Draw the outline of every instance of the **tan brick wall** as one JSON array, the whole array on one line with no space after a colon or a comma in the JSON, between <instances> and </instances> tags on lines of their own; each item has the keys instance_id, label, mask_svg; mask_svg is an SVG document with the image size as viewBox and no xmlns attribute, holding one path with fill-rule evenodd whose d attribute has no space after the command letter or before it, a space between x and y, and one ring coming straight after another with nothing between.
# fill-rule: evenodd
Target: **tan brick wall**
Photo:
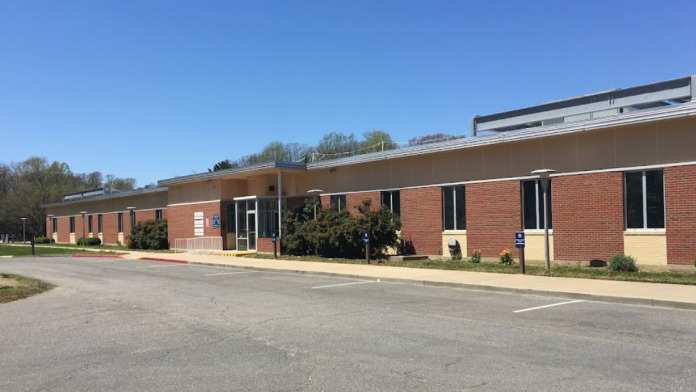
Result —
<instances>
[{"instance_id":1,"label":"tan brick wall","mask_svg":"<svg viewBox=\"0 0 696 392\"><path fill-rule=\"evenodd\" d=\"M514 235L521 227L520 181L501 181L493 182L467 184L465 189L466 195L467 239L467 254L472 255L474 250L480 250L483 257L498 257L501 250L508 249L517 254L514 244Z\"/></svg>"},{"instance_id":2,"label":"tan brick wall","mask_svg":"<svg viewBox=\"0 0 696 392\"><path fill-rule=\"evenodd\" d=\"M221 229L211 228L213 215L221 215L221 202L211 202L209 203L202 203L187 205L181 205L169 206L167 210L168 230L168 235L170 246L173 246L175 238L194 238L194 212L203 212L207 223L204 228L204 236L221 236Z\"/></svg>"},{"instance_id":3,"label":"tan brick wall","mask_svg":"<svg viewBox=\"0 0 696 392\"><path fill-rule=\"evenodd\" d=\"M587 261L595 259L607 260L614 255L624 251L623 172L611 172L557 177L552 180L552 203L554 246L555 260L578 261Z\"/></svg>"},{"instance_id":4,"label":"tan brick wall","mask_svg":"<svg viewBox=\"0 0 696 392\"><path fill-rule=\"evenodd\" d=\"M416 253L422 255L442 255L442 200L440 187L425 187L421 188L402 189L400 192L401 212L401 220L402 224L401 235L401 239L412 241L415 248Z\"/></svg>"},{"instance_id":5,"label":"tan brick wall","mask_svg":"<svg viewBox=\"0 0 696 392\"><path fill-rule=\"evenodd\" d=\"M696 257L696 165L688 166L672 167L664 169L666 213L665 220L667 239L667 259L669 264L693 264Z\"/></svg>"}]
</instances>

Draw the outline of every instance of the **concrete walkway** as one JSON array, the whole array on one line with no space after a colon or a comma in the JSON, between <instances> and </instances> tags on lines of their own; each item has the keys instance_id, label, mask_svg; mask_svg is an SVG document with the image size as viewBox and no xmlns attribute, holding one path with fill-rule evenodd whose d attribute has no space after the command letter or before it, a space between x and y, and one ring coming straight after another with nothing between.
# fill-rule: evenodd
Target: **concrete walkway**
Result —
<instances>
[{"instance_id":1,"label":"concrete walkway","mask_svg":"<svg viewBox=\"0 0 696 392\"><path fill-rule=\"evenodd\" d=\"M462 286L480 289L552 294L576 298L607 300L608 301L680 307L696 309L696 286L572 278L549 277L526 275L396 267L377 265L368 265L250 258L188 253L170 253L130 252L122 257L131 259L152 258L179 262L221 265L255 269L274 270L346 276L365 279L376 279L392 281L406 281L432 285Z\"/></svg>"}]
</instances>

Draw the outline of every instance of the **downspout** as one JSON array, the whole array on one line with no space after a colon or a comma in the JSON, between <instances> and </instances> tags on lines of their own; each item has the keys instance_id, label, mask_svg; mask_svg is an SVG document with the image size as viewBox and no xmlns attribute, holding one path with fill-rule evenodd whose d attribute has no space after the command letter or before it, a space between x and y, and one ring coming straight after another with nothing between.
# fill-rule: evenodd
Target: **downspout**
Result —
<instances>
[{"instance_id":1,"label":"downspout","mask_svg":"<svg viewBox=\"0 0 696 392\"><path fill-rule=\"evenodd\" d=\"M278 217L278 232L277 241L280 241L282 234L282 175L281 171L277 171L277 191Z\"/></svg>"}]
</instances>

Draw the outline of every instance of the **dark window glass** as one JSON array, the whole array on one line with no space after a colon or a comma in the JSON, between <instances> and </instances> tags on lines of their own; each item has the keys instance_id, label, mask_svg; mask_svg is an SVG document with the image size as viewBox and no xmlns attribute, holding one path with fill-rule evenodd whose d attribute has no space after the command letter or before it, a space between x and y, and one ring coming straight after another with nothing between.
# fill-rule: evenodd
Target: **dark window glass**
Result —
<instances>
[{"instance_id":1,"label":"dark window glass","mask_svg":"<svg viewBox=\"0 0 696 392\"><path fill-rule=\"evenodd\" d=\"M664 198L663 173L660 169L655 171L645 171L646 191L647 228L664 228Z\"/></svg>"},{"instance_id":2,"label":"dark window glass","mask_svg":"<svg viewBox=\"0 0 696 392\"><path fill-rule=\"evenodd\" d=\"M236 233L235 205L234 202L226 205L226 229L227 233Z\"/></svg>"},{"instance_id":3,"label":"dark window glass","mask_svg":"<svg viewBox=\"0 0 696 392\"><path fill-rule=\"evenodd\" d=\"M75 233L75 217L70 217L69 220L69 225L70 233Z\"/></svg>"},{"instance_id":4,"label":"dark window glass","mask_svg":"<svg viewBox=\"0 0 696 392\"><path fill-rule=\"evenodd\" d=\"M98 214L97 217L97 223L98 233L102 233L103 231L103 216L102 214Z\"/></svg>"},{"instance_id":5,"label":"dark window glass","mask_svg":"<svg viewBox=\"0 0 696 392\"><path fill-rule=\"evenodd\" d=\"M466 229L466 227L465 190L464 186L454 186L455 196L455 202L456 208L455 215L455 226L457 230L462 230Z\"/></svg>"},{"instance_id":6,"label":"dark window glass","mask_svg":"<svg viewBox=\"0 0 696 392\"><path fill-rule=\"evenodd\" d=\"M626 222L627 228L644 228L643 215L642 181L643 173L641 172L625 173L625 184Z\"/></svg>"},{"instance_id":7,"label":"dark window glass","mask_svg":"<svg viewBox=\"0 0 696 392\"><path fill-rule=\"evenodd\" d=\"M120 232L118 233L123 232L123 213L120 213L120 211L117 215L117 231Z\"/></svg>"},{"instance_id":8,"label":"dark window glass","mask_svg":"<svg viewBox=\"0 0 696 392\"><path fill-rule=\"evenodd\" d=\"M161 221L163 218L163 214L161 209L156 209L155 212L155 220L157 221Z\"/></svg>"},{"instance_id":9,"label":"dark window glass","mask_svg":"<svg viewBox=\"0 0 696 392\"><path fill-rule=\"evenodd\" d=\"M385 191L381 192L381 204L390 210L394 216L399 217L400 215L400 191Z\"/></svg>"},{"instance_id":10,"label":"dark window glass","mask_svg":"<svg viewBox=\"0 0 696 392\"><path fill-rule=\"evenodd\" d=\"M330 198L330 207L335 210L340 211L344 210L346 207L346 195L331 195Z\"/></svg>"},{"instance_id":11,"label":"dark window glass","mask_svg":"<svg viewBox=\"0 0 696 392\"><path fill-rule=\"evenodd\" d=\"M58 231L58 219L56 218L52 218L52 225L53 233L57 233Z\"/></svg>"},{"instance_id":12,"label":"dark window glass","mask_svg":"<svg viewBox=\"0 0 696 392\"><path fill-rule=\"evenodd\" d=\"M454 187L442 187L443 213L443 230L454 230L455 226L454 225Z\"/></svg>"},{"instance_id":13,"label":"dark window glass","mask_svg":"<svg viewBox=\"0 0 696 392\"><path fill-rule=\"evenodd\" d=\"M274 233L277 235L278 221L278 210L277 199L263 199L258 201L258 211L259 229L258 236L267 238L272 237Z\"/></svg>"},{"instance_id":14,"label":"dark window glass","mask_svg":"<svg viewBox=\"0 0 696 392\"><path fill-rule=\"evenodd\" d=\"M548 228L551 229L553 228L552 209L552 186L553 182L549 181L547 193L547 212ZM543 216L540 216L540 225L543 229ZM541 194L538 200L543 200ZM543 210L543 206L540 206L540 210ZM540 192L542 192L541 187L540 188Z\"/></svg>"},{"instance_id":15,"label":"dark window glass","mask_svg":"<svg viewBox=\"0 0 696 392\"><path fill-rule=\"evenodd\" d=\"M544 229L543 203L543 188L541 183L537 180L522 181L522 205L523 225L524 229ZM552 183L550 180L547 192L547 221L549 230L553 228L552 210L552 206L551 202L552 198L551 188Z\"/></svg>"},{"instance_id":16,"label":"dark window glass","mask_svg":"<svg viewBox=\"0 0 696 392\"><path fill-rule=\"evenodd\" d=\"M129 216L130 218L130 222L131 230L136 224L136 211L134 210L130 210Z\"/></svg>"},{"instance_id":17,"label":"dark window glass","mask_svg":"<svg viewBox=\"0 0 696 392\"><path fill-rule=\"evenodd\" d=\"M92 215L89 215L88 218L88 232L93 232L93 222Z\"/></svg>"}]
</instances>

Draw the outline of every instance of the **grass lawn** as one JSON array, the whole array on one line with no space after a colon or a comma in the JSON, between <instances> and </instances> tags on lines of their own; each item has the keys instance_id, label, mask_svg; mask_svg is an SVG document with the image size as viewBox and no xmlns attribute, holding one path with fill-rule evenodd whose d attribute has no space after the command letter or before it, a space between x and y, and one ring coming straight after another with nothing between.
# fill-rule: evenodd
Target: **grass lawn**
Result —
<instances>
[{"instance_id":1,"label":"grass lawn","mask_svg":"<svg viewBox=\"0 0 696 392\"><path fill-rule=\"evenodd\" d=\"M31 296L53 288L53 285L39 280L18 275L0 273L0 303L4 303L13 301Z\"/></svg>"},{"instance_id":2,"label":"grass lawn","mask_svg":"<svg viewBox=\"0 0 696 392\"><path fill-rule=\"evenodd\" d=\"M527 265L526 269L527 275L613 280L660 283L696 285L696 270L692 272L663 272L651 271L629 272L610 272L606 267L596 268L573 266L554 265L548 274L543 266ZM449 260L415 260L393 261L383 260L379 262L371 261L377 266L386 266L470 271L475 272L488 272L516 274L520 273L519 263L509 266L494 262L483 262L476 264L466 260L457 261ZM365 259L349 259L325 258L314 256L282 256L282 259L304 261L340 263L359 264L365 264ZM244 257L268 258L272 259L273 255L261 254L255 254Z\"/></svg>"},{"instance_id":3,"label":"grass lawn","mask_svg":"<svg viewBox=\"0 0 696 392\"><path fill-rule=\"evenodd\" d=\"M80 251L80 248L76 247L51 247L38 245L34 247L37 256L51 256L70 255L76 253L85 253ZM8 245L0 244L0 256L12 256L16 257L27 256L31 256L31 246L20 245L22 246L14 245ZM103 253L116 253L109 250L105 249L101 252L92 252L96 254Z\"/></svg>"},{"instance_id":4,"label":"grass lawn","mask_svg":"<svg viewBox=\"0 0 696 392\"><path fill-rule=\"evenodd\" d=\"M47 247L69 249L75 250L88 249L97 249L107 251L137 251L142 252L165 253L176 253L175 251L168 249L157 250L147 249L131 249L127 247L123 246L115 245L83 245L79 246L74 244L57 244L54 243L50 244L41 244L36 246L39 247L43 246Z\"/></svg>"}]
</instances>

